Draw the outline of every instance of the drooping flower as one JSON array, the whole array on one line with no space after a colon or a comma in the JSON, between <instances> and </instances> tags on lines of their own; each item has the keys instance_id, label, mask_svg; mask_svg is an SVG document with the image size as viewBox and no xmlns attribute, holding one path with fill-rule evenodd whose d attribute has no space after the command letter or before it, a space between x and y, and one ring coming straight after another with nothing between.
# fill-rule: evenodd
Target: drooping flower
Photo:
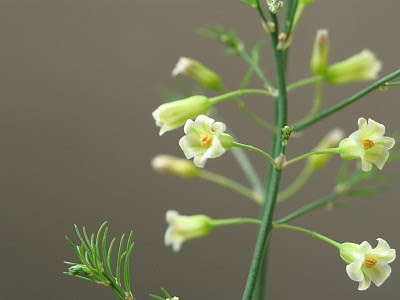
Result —
<instances>
[{"instance_id":1,"label":"drooping flower","mask_svg":"<svg viewBox=\"0 0 400 300\"><path fill-rule=\"evenodd\" d=\"M223 132L226 130L226 125L221 122L215 122L215 120L204 115L200 115L193 121L188 119L184 127L185 136L180 139L179 144L187 159L190 159L194 157L194 164L198 167L203 168L208 158L218 158L231 148L233 144L233 137Z\"/></svg>"},{"instance_id":2,"label":"drooping flower","mask_svg":"<svg viewBox=\"0 0 400 300\"><path fill-rule=\"evenodd\" d=\"M339 144L339 153L343 159L349 160L358 158L361 159L362 167L362 171L370 171L372 168L372 164L374 164L380 169L382 169L389 156L389 150L395 145L395 140L392 138L384 136L385 130L385 126L371 119L367 120L359 117L358 122L359 129L353 133L347 138L342 140Z\"/></svg>"},{"instance_id":3,"label":"drooping flower","mask_svg":"<svg viewBox=\"0 0 400 300\"><path fill-rule=\"evenodd\" d=\"M166 214L166 220L169 225L165 233L164 241L166 246L172 246L173 250L176 252L180 250L183 243L189 240L200 238L207 235L211 231L213 227L212 220L208 216L202 215L184 216L173 210L169 210Z\"/></svg>"},{"instance_id":4,"label":"drooping flower","mask_svg":"<svg viewBox=\"0 0 400 300\"><path fill-rule=\"evenodd\" d=\"M329 66L326 75L326 80L332 84L345 84L355 82L369 81L377 78L378 74L381 69L382 65L381 63L375 56L371 51L366 49L359 53L347 59Z\"/></svg>"},{"instance_id":5,"label":"drooping flower","mask_svg":"<svg viewBox=\"0 0 400 300\"><path fill-rule=\"evenodd\" d=\"M172 75L175 76L182 74L191 77L199 83L206 88L211 90L222 91L224 90L220 77L212 70L208 68L204 65L198 61L190 58L185 57L181 57L178 61L175 67L172 72Z\"/></svg>"},{"instance_id":6,"label":"drooping flower","mask_svg":"<svg viewBox=\"0 0 400 300\"><path fill-rule=\"evenodd\" d=\"M159 106L152 114L153 118L155 119L156 125L160 127L160 135L164 134L165 132L170 131L183 126L188 119L196 118L199 115L207 113L212 105L207 97L203 96L193 96L188 98L171 102L165 103Z\"/></svg>"},{"instance_id":7,"label":"drooping flower","mask_svg":"<svg viewBox=\"0 0 400 300\"><path fill-rule=\"evenodd\" d=\"M158 155L152 159L151 164L153 169L161 173L165 173L169 174L176 175L183 178L192 178L198 175L199 170L193 163L186 160L169 155Z\"/></svg>"},{"instance_id":8,"label":"drooping flower","mask_svg":"<svg viewBox=\"0 0 400 300\"><path fill-rule=\"evenodd\" d=\"M389 276L391 273L391 268L388 263L393 262L396 257L396 253L395 249L391 249L389 245L385 240L378 238L378 244L373 250L369 243L365 241L359 245L354 243L342 243L339 249L341 258L347 263L346 270L349 277L353 280L359 283L358 290L366 290L370 285L372 280L376 286L380 286Z\"/></svg>"}]
</instances>

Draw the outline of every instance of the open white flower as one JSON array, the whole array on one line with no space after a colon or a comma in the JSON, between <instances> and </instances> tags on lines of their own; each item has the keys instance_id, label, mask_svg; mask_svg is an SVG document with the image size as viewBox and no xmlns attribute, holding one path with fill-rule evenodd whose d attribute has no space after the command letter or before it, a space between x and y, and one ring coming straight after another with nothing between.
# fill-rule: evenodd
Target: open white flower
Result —
<instances>
[{"instance_id":1,"label":"open white flower","mask_svg":"<svg viewBox=\"0 0 400 300\"><path fill-rule=\"evenodd\" d=\"M358 290L366 290L370 285L372 280L376 286L380 286L389 276L391 273L391 268L388 263L393 262L396 257L396 253L395 249L391 249L389 245L385 240L378 238L378 244L373 250L369 243L365 241L359 245L354 243L343 243L340 247L340 254L343 260L347 263L346 270L349 277L353 280L359 283Z\"/></svg>"},{"instance_id":2,"label":"open white flower","mask_svg":"<svg viewBox=\"0 0 400 300\"><path fill-rule=\"evenodd\" d=\"M347 138L342 140L339 144L339 153L343 159L347 159L348 160L357 158L361 159L363 171L370 171L373 163L380 169L382 169L389 156L389 150L395 145L395 140L392 138L384 136L385 130L385 126L371 119L367 120L363 118L359 118L358 123L359 129L353 133Z\"/></svg>"},{"instance_id":3,"label":"open white flower","mask_svg":"<svg viewBox=\"0 0 400 300\"><path fill-rule=\"evenodd\" d=\"M208 113L206 112L211 108L211 104L208 98L204 96L193 96L188 98L171 102L165 103L159 106L152 114L157 126L161 127L159 134L161 135L168 131L170 131L183 126L188 119L194 118L202 114Z\"/></svg>"},{"instance_id":4,"label":"open white flower","mask_svg":"<svg viewBox=\"0 0 400 300\"><path fill-rule=\"evenodd\" d=\"M178 212L173 210L169 210L166 214L166 220L169 225L165 233L164 241L166 246L172 246L173 250L176 252L180 250L184 242L193 239L202 237L207 235L213 228L212 221L210 218L204 215L182 216Z\"/></svg>"},{"instance_id":5,"label":"open white flower","mask_svg":"<svg viewBox=\"0 0 400 300\"><path fill-rule=\"evenodd\" d=\"M198 167L203 168L208 158L216 158L222 155L233 146L233 137L224 133L226 127L224 123L220 122L215 122L215 120L204 115L200 115L193 121L188 119L184 127L185 136L180 139L179 144L187 159L190 159L194 157L194 164Z\"/></svg>"}]
</instances>

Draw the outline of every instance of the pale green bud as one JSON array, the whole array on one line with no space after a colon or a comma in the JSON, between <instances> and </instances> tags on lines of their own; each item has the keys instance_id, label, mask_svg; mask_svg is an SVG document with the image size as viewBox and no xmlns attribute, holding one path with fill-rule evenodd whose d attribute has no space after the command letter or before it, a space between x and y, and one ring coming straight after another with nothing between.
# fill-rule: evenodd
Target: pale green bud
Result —
<instances>
[{"instance_id":1,"label":"pale green bud","mask_svg":"<svg viewBox=\"0 0 400 300\"><path fill-rule=\"evenodd\" d=\"M325 29L320 29L317 33L314 43L312 55L311 60L311 68L312 72L316 75L322 75L326 73L328 67L329 53L329 40L328 31Z\"/></svg>"},{"instance_id":2,"label":"pale green bud","mask_svg":"<svg viewBox=\"0 0 400 300\"><path fill-rule=\"evenodd\" d=\"M376 79L381 68L381 62L377 60L375 56L371 51L367 50L363 50L363 51L343 61L334 64L328 67L326 75L326 80L332 84L345 84L349 83L356 82L368 81Z\"/></svg>"},{"instance_id":3,"label":"pale green bud","mask_svg":"<svg viewBox=\"0 0 400 300\"><path fill-rule=\"evenodd\" d=\"M207 113L211 106L212 106L208 98L204 96L193 96L188 98L171 102L166 103L159 106L152 114L157 126L161 127L159 134L161 135L168 131L170 131L183 126L188 119L196 118L198 116Z\"/></svg>"},{"instance_id":4,"label":"pale green bud","mask_svg":"<svg viewBox=\"0 0 400 300\"><path fill-rule=\"evenodd\" d=\"M182 74L191 77L207 89L219 91L223 91L224 89L219 75L198 61L190 58L185 57L181 57L172 72L172 75L175 76Z\"/></svg>"},{"instance_id":5,"label":"pale green bud","mask_svg":"<svg viewBox=\"0 0 400 300\"><path fill-rule=\"evenodd\" d=\"M168 155L158 155L152 159L151 164L154 170L159 171L157 172L175 175L184 178L192 178L197 176L199 172L198 168L191 162L187 160Z\"/></svg>"},{"instance_id":6,"label":"pale green bud","mask_svg":"<svg viewBox=\"0 0 400 300\"><path fill-rule=\"evenodd\" d=\"M184 216L173 210L169 210L166 214L166 220L169 225L165 233L164 240L166 246L172 246L173 250L176 252L180 250L184 242L194 239L203 237L209 234L213 227L213 220L207 216L203 215Z\"/></svg>"},{"instance_id":7,"label":"pale green bud","mask_svg":"<svg viewBox=\"0 0 400 300\"><path fill-rule=\"evenodd\" d=\"M322 139L318 145L314 150L315 151L337 147L339 143L344 137L344 131L338 128L332 130ZM313 155L308 158L308 164L307 164L310 169L315 170L319 169L325 166L329 161L332 158L333 154L322 154L318 155Z\"/></svg>"}]
</instances>

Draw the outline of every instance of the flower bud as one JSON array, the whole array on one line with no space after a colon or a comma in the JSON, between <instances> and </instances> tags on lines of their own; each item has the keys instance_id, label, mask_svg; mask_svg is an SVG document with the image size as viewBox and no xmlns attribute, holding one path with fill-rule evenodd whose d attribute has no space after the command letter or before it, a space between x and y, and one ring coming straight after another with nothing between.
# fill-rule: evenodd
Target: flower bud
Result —
<instances>
[{"instance_id":1,"label":"flower bud","mask_svg":"<svg viewBox=\"0 0 400 300\"><path fill-rule=\"evenodd\" d=\"M212 70L208 68L202 64L198 61L190 58L181 57L172 72L172 75L175 76L182 74L191 77L199 83L206 88L211 90L222 91L224 90L220 77Z\"/></svg>"},{"instance_id":2,"label":"flower bud","mask_svg":"<svg viewBox=\"0 0 400 300\"><path fill-rule=\"evenodd\" d=\"M159 171L157 172L175 175L184 178L192 178L197 176L199 171L192 162L172 156L168 155L158 155L152 159L151 164L154 170Z\"/></svg>"},{"instance_id":3,"label":"flower bud","mask_svg":"<svg viewBox=\"0 0 400 300\"><path fill-rule=\"evenodd\" d=\"M173 250L176 252L180 250L183 243L190 240L203 237L209 234L213 227L212 218L211 220L208 216L202 215L185 216L179 215L178 211L170 210L166 212L166 220L169 225L165 233L165 246L172 246Z\"/></svg>"},{"instance_id":4,"label":"flower bud","mask_svg":"<svg viewBox=\"0 0 400 300\"><path fill-rule=\"evenodd\" d=\"M311 59L311 68L312 72L316 75L322 75L326 72L328 67L329 53L329 40L328 31L325 29L320 29L317 33L316 37L314 41L313 51Z\"/></svg>"},{"instance_id":5,"label":"flower bud","mask_svg":"<svg viewBox=\"0 0 400 300\"><path fill-rule=\"evenodd\" d=\"M68 272L72 275L77 275L85 277L92 275L92 274L88 267L82 264L77 264L68 268Z\"/></svg>"},{"instance_id":6,"label":"flower bud","mask_svg":"<svg viewBox=\"0 0 400 300\"><path fill-rule=\"evenodd\" d=\"M375 56L371 51L367 50L363 50L363 51L343 61L334 64L328 67L326 75L326 80L332 84L345 84L355 82L359 82L373 80L377 78L378 74L381 69L381 62L377 60Z\"/></svg>"},{"instance_id":7,"label":"flower bud","mask_svg":"<svg viewBox=\"0 0 400 300\"><path fill-rule=\"evenodd\" d=\"M159 106L152 114L153 118L155 119L156 125L160 127L160 135L164 134L165 132L170 131L183 126L188 119L196 118L198 116L207 113L211 106L211 104L208 98L204 96L193 96L188 98L171 102L165 103Z\"/></svg>"},{"instance_id":8,"label":"flower bud","mask_svg":"<svg viewBox=\"0 0 400 300\"><path fill-rule=\"evenodd\" d=\"M322 139L318 145L314 150L315 151L321 150L324 149L333 148L337 147L339 143L344 137L344 131L341 129L337 128L332 130ZM332 158L333 154L322 154L318 155L313 155L308 158L308 162L307 166L311 169L313 170L317 170L325 166L329 161Z\"/></svg>"}]
</instances>

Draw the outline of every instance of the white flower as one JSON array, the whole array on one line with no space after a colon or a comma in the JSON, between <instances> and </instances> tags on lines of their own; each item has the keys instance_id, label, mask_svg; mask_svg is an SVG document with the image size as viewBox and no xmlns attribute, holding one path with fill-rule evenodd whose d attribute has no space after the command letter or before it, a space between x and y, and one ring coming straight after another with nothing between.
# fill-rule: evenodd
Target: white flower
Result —
<instances>
[{"instance_id":1,"label":"white flower","mask_svg":"<svg viewBox=\"0 0 400 300\"><path fill-rule=\"evenodd\" d=\"M366 49L359 53L343 61L334 64L329 66L326 74L326 78L330 83L335 84L344 84L354 82L359 82L373 80L377 78L378 74L381 69L382 65L381 63L375 56L371 51Z\"/></svg>"},{"instance_id":2,"label":"white flower","mask_svg":"<svg viewBox=\"0 0 400 300\"><path fill-rule=\"evenodd\" d=\"M161 127L159 135L161 135L168 131L170 131L183 126L188 119L194 118L202 114L208 113L206 112L211 108L211 104L208 98L204 96L193 96L188 98L171 102L165 103L159 106L152 114L157 126Z\"/></svg>"},{"instance_id":3,"label":"white flower","mask_svg":"<svg viewBox=\"0 0 400 300\"><path fill-rule=\"evenodd\" d=\"M190 159L194 157L194 164L198 167L203 168L208 158L216 158L222 155L233 146L233 138L229 135L224 133L226 127L224 123L220 122L215 122L215 120L204 115L199 115L195 121L189 120L188 119L184 127L185 136L180 139L179 144L187 159Z\"/></svg>"},{"instance_id":4,"label":"white flower","mask_svg":"<svg viewBox=\"0 0 400 300\"><path fill-rule=\"evenodd\" d=\"M393 262L396 257L396 253L395 249L390 249L389 244L384 240L378 237L378 245L373 250L369 243L365 241L359 245L354 243L343 243L340 247L340 254L343 260L347 263L346 270L349 277L353 280L359 283L358 290L366 290L370 285L372 280L376 286L380 286L389 276L391 273L391 268L388 263Z\"/></svg>"},{"instance_id":5,"label":"white flower","mask_svg":"<svg viewBox=\"0 0 400 300\"><path fill-rule=\"evenodd\" d=\"M185 57L181 57L172 72L172 76L176 76L182 74L191 77L206 88L211 90L224 91L224 88L221 81L220 77L215 72L204 65L198 61L190 58Z\"/></svg>"},{"instance_id":6,"label":"white flower","mask_svg":"<svg viewBox=\"0 0 400 300\"><path fill-rule=\"evenodd\" d=\"M204 215L182 216L178 212L173 210L169 210L166 214L166 220L169 225L165 233L164 241L166 246L172 246L173 250L176 252L180 250L183 243L189 240L202 237L207 235L212 229L212 220L208 217Z\"/></svg>"},{"instance_id":7,"label":"white flower","mask_svg":"<svg viewBox=\"0 0 400 300\"><path fill-rule=\"evenodd\" d=\"M363 171L370 171L373 163L380 169L382 169L389 156L389 150L395 145L395 140L392 138L384 136L385 130L385 126L376 122L371 119L367 120L359 117L358 122L359 129L353 133L347 138L343 140L339 143L339 153L343 159L353 159L357 158L361 159Z\"/></svg>"}]
</instances>

